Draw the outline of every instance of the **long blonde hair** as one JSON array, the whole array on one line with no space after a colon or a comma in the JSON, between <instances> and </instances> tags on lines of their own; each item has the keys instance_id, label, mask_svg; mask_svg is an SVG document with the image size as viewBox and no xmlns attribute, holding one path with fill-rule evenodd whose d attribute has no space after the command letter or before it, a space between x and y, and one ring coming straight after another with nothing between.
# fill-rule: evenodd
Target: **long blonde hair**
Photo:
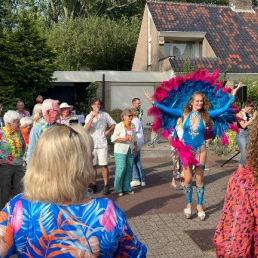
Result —
<instances>
[{"instance_id":1,"label":"long blonde hair","mask_svg":"<svg viewBox=\"0 0 258 258\"><path fill-rule=\"evenodd\" d=\"M23 180L25 197L31 201L35 201L55 203L75 203L80 201L85 195L86 190L88 186L89 180L93 173L92 157L93 145L92 137L79 125L74 124L69 127L65 125L55 124L41 135L35 147L27 170Z\"/></svg>"},{"instance_id":2,"label":"long blonde hair","mask_svg":"<svg viewBox=\"0 0 258 258\"><path fill-rule=\"evenodd\" d=\"M39 104L35 104L33 110L33 112L31 118L35 121L37 121L41 118L40 113L41 112L42 114L42 104L38 103Z\"/></svg>"}]
</instances>

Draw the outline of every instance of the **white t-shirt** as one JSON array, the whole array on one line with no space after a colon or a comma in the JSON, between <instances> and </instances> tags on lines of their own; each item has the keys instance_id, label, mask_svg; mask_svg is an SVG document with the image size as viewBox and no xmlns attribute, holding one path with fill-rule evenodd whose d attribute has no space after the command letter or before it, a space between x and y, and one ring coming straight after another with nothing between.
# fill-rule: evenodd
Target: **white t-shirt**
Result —
<instances>
[{"instance_id":1,"label":"white t-shirt","mask_svg":"<svg viewBox=\"0 0 258 258\"><path fill-rule=\"evenodd\" d=\"M105 135L104 134L107 129L107 127L109 127L112 125L116 125L116 123L111 117L108 113L101 111L100 110L98 116L93 118L93 121L91 125L89 133L93 139L94 144L94 148L103 148L107 147L107 140ZM92 114L92 111L91 113L87 115L85 121L85 125L88 123L91 118Z\"/></svg>"},{"instance_id":2,"label":"white t-shirt","mask_svg":"<svg viewBox=\"0 0 258 258\"><path fill-rule=\"evenodd\" d=\"M137 151L139 151L142 147L144 144L144 137L142 124L140 120L137 117L133 119L132 122L135 126L135 129L137 137L137 141L138 149Z\"/></svg>"}]
</instances>

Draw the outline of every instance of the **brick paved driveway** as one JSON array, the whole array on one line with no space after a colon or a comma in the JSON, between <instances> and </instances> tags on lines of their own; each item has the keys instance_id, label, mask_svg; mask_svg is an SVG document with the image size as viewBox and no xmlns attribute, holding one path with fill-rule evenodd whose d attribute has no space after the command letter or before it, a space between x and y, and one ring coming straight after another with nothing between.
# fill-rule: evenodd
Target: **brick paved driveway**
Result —
<instances>
[{"instance_id":1,"label":"brick paved driveway","mask_svg":"<svg viewBox=\"0 0 258 258\"><path fill-rule=\"evenodd\" d=\"M113 190L114 171L115 167L114 160L110 161L110 184L112 192L108 197L115 201L120 208L124 211L133 230L138 236L140 240L146 244L148 248L148 258L171 258L184 257L188 258L203 257L215 257L215 250L203 251L186 232L188 230L208 230L215 229L220 216L228 180L231 174L237 167L237 159L231 161L222 167L221 164L228 159L228 157L222 158L209 154L206 166L210 169L205 172L205 182L206 188L204 200L204 206L207 216L206 220L202 222L198 220L196 213L192 220L188 220L184 217L183 213L186 203L183 191L170 189L171 175L171 166L170 151L161 153L161 150L153 148L152 155L146 155L142 158L142 162L146 176L146 186L134 188L136 194L119 197ZM103 181L99 172L98 179L98 185L102 188ZM193 198L193 207L196 207L196 195L194 189ZM103 196L100 192L94 196ZM206 240L211 244L211 238Z\"/></svg>"}]
</instances>

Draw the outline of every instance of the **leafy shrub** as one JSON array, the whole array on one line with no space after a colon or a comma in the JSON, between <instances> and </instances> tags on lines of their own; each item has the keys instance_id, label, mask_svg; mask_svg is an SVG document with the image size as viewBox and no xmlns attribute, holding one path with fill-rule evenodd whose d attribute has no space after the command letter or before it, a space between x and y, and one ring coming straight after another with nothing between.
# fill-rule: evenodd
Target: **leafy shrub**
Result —
<instances>
[{"instance_id":1,"label":"leafy shrub","mask_svg":"<svg viewBox=\"0 0 258 258\"><path fill-rule=\"evenodd\" d=\"M118 123L121 122L121 116L122 110L117 108L115 109L114 109L108 112L111 117ZM111 135L110 134L107 138L109 147L109 152L112 152L113 153L114 146L112 142L111 143L111 138L112 132Z\"/></svg>"},{"instance_id":2,"label":"leafy shrub","mask_svg":"<svg viewBox=\"0 0 258 258\"><path fill-rule=\"evenodd\" d=\"M229 141L229 145L222 145L221 142L220 138L215 138L209 145L209 149L217 155L220 156L226 156L234 154L238 149L238 147L236 141L236 132L230 131L229 131L225 133L228 137Z\"/></svg>"},{"instance_id":3,"label":"leafy shrub","mask_svg":"<svg viewBox=\"0 0 258 258\"><path fill-rule=\"evenodd\" d=\"M78 93L80 94L76 97L75 106L76 112L79 114L86 114L90 113L91 109L89 102L90 102L91 98L92 98L97 96L97 90L99 86L100 85L96 82L92 82L88 85L85 85L84 91Z\"/></svg>"},{"instance_id":4,"label":"leafy shrub","mask_svg":"<svg viewBox=\"0 0 258 258\"><path fill-rule=\"evenodd\" d=\"M121 122L121 114L123 110L117 108L115 109L114 109L108 112L111 117L118 123Z\"/></svg>"}]
</instances>

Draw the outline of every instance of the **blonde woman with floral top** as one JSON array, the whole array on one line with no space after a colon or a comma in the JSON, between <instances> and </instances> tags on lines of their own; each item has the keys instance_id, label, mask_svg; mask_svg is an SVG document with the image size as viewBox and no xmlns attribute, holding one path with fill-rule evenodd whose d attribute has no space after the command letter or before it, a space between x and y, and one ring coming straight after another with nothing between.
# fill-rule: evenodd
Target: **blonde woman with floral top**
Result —
<instances>
[{"instance_id":1,"label":"blonde woman with floral top","mask_svg":"<svg viewBox=\"0 0 258 258\"><path fill-rule=\"evenodd\" d=\"M19 113L15 111L10 110L5 113L4 117L5 127L0 129L0 209L2 209L9 200L10 193L12 185L14 192L14 196L22 192L22 186L21 181L24 175L23 162L23 155L25 151L25 143L22 135L19 129L20 127L20 117Z\"/></svg>"},{"instance_id":2,"label":"blonde woman with floral top","mask_svg":"<svg viewBox=\"0 0 258 258\"><path fill-rule=\"evenodd\" d=\"M92 160L93 142L91 137L82 126L75 124L69 126L57 123L49 128L40 136L32 154L31 160L23 180L24 184L24 192L12 198L0 213L0 257L31 257L35 258L48 257L61 257L65 258L84 257L123 257L146 258L147 248L133 232L122 210L111 200L107 198L91 198L86 194L89 181L93 172Z\"/></svg>"},{"instance_id":3,"label":"blonde woman with floral top","mask_svg":"<svg viewBox=\"0 0 258 258\"><path fill-rule=\"evenodd\" d=\"M134 191L132 191L130 184L132 176L134 160L134 156L136 155L138 147L137 144L137 137L135 131L135 127L132 122L133 114L131 109L125 109L121 114L122 122L116 125L114 132L110 140L115 143L114 149L114 153L116 166L114 186L115 191L118 193L118 196L123 196L123 194L134 194Z\"/></svg>"}]
</instances>

